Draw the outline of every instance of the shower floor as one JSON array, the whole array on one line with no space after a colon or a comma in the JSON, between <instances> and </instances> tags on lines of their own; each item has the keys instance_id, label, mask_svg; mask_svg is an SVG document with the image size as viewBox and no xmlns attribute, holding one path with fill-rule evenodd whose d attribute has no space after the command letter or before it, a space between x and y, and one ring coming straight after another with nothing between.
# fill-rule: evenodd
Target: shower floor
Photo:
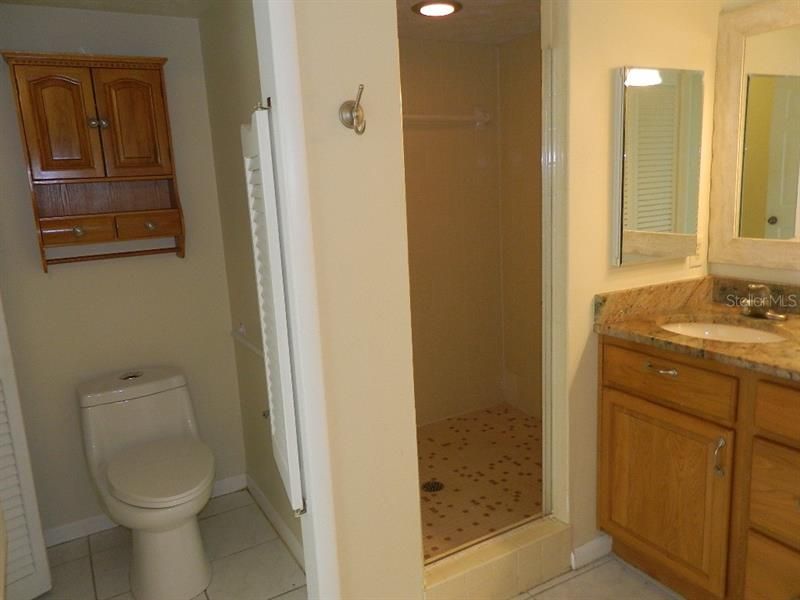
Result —
<instances>
[{"instance_id":1,"label":"shower floor","mask_svg":"<svg viewBox=\"0 0 800 600\"><path fill-rule=\"evenodd\" d=\"M418 427L418 446L420 485L433 480L445 485L440 491L428 492L421 489L421 506L425 562L431 562L542 514L542 440L541 421L506 403Z\"/></svg>"}]
</instances>

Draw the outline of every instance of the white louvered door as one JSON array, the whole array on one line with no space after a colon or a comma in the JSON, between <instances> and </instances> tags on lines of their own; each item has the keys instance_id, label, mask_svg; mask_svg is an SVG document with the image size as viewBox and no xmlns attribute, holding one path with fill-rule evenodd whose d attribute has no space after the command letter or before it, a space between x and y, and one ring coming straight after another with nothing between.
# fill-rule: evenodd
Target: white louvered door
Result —
<instances>
[{"instance_id":1,"label":"white louvered door","mask_svg":"<svg viewBox=\"0 0 800 600\"><path fill-rule=\"evenodd\" d=\"M626 95L625 118L625 149L623 179L625 197L636 200L632 202L625 202L623 219L624 229L658 232L676 232L675 219L677 214L678 152L680 114L678 81L665 75L662 85L629 89Z\"/></svg>"},{"instance_id":2,"label":"white louvered door","mask_svg":"<svg viewBox=\"0 0 800 600\"><path fill-rule=\"evenodd\" d=\"M242 127L242 140L250 213L250 219L261 326L262 344L267 376L269 409L274 457L292 507L299 514L304 508L292 367L284 281L284 262L278 206L273 170L268 110L258 110L252 114L251 124Z\"/></svg>"},{"instance_id":3,"label":"white louvered door","mask_svg":"<svg viewBox=\"0 0 800 600\"><path fill-rule=\"evenodd\" d=\"M41 526L27 443L4 311L0 300L0 504L4 515L8 542L6 566L6 600L30 600L46 592L51 586L49 569Z\"/></svg>"}]
</instances>

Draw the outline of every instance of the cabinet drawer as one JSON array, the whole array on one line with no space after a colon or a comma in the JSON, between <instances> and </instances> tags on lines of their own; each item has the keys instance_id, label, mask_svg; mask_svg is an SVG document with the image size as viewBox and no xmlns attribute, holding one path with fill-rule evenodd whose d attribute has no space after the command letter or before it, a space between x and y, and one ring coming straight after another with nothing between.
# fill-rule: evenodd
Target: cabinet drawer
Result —
<instances>
[{"instance_id":1,"label":"cabinet drawer","mask_svg":"<svg viewBox=\"0 0 800 600\"><path fill-rule=\"evenodd\" d=\"M772 534L800 549L800 452L780 445L756 439L753 446L752 468L750 498L750 519L752 525Z\"/></svg>"},{"instance_id":2,"label":"cabinet drawer","mask_svg":"<svg viewBox=\"0 0 800 600\"><path fill-rule=\"evenodd\" d=\"M179 235L181 231L180 217L177 210L164 211L118 215L116 219L118 238L123 240L158 237L167 237Z\"/></svg>"},{"instance_id":3,"label":"cabinet drawer","mask_svg":"<svg viewBox=\"0 0 800 600\"><path fill-rule=\"evenodd\" d=\"M750 531L748 535L744 598L748 600L794 600L800 597L800 554L778 543Z\"/></svg>"},{"instance_id":4,"label":"cabinet drawer","mask_svg":"<svg viewBox=\"0 0 800 600\"><path fill-rule=\"evenodd\" d=\"M611 345L604 345L603 368L604 384L636 392L644 396L665 402L693 413L730 423L735 420L738 383L736 378Z\"/></svg>"},{"instance_id":5,"label":"cabinet drawer","mask_svg":"<svg viewBox=\"0 0 800 600\"><path fill-rule=\"evenodd\" d=\"M800 390L790 388L762 381L758 383L756 394L755 423L760 430L780 436L796 442L800 439Z\"/></svg>"},{"instance_id":6,"label":"cabinet drawer","mask_svg":"<svg viewBox=\"0 0 800 600\"><path fill-rule=\"evenodd\" d=\"M100 216L95 217L65 218L50 218L40 220L40 227L44 246L52 246L106 242L115 240L114 217Z\"/></svg>"}]
</instances>

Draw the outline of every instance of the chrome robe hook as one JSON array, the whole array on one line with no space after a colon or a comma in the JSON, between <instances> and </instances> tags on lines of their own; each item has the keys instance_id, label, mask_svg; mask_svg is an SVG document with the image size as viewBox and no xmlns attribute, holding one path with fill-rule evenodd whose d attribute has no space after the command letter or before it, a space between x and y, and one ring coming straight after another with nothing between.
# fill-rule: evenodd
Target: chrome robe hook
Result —
<instances>
[{"instance_id":1,"label":"chrome robe hook","mask_svg":"<svg viewBox=\"0 0 800 600\"><path fill-rule=\"evenodd\" d=\"M359 84L357 95L355 100L348 100L342 103L339 109L339 121L346 127L354 130L357 135L362 135L366 128L366 120L364 110L360 103L365 84Z\"/></svg>"}]
</instances>

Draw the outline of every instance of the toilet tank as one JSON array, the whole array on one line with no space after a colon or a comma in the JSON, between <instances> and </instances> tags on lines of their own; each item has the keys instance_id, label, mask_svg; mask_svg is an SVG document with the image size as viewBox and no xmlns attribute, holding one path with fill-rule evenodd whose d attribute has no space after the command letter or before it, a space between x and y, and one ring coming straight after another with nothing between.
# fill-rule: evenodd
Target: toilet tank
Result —
<instances>
[{"instance_id":1,"label":"toilet tank","mask_svg":"<svg viewBox=\"0 0 800 600\"><path fill-rule=\"evenodd\" d=\"M153 440L182 435L197 437L195 416L185 378L180 370L170 367L149 367L105 375L82 383L77 388L85 450L90 468L96 476L101 472L100 467L107 462L118 452L128 447Z\"/></svg>"}]
</instances>

